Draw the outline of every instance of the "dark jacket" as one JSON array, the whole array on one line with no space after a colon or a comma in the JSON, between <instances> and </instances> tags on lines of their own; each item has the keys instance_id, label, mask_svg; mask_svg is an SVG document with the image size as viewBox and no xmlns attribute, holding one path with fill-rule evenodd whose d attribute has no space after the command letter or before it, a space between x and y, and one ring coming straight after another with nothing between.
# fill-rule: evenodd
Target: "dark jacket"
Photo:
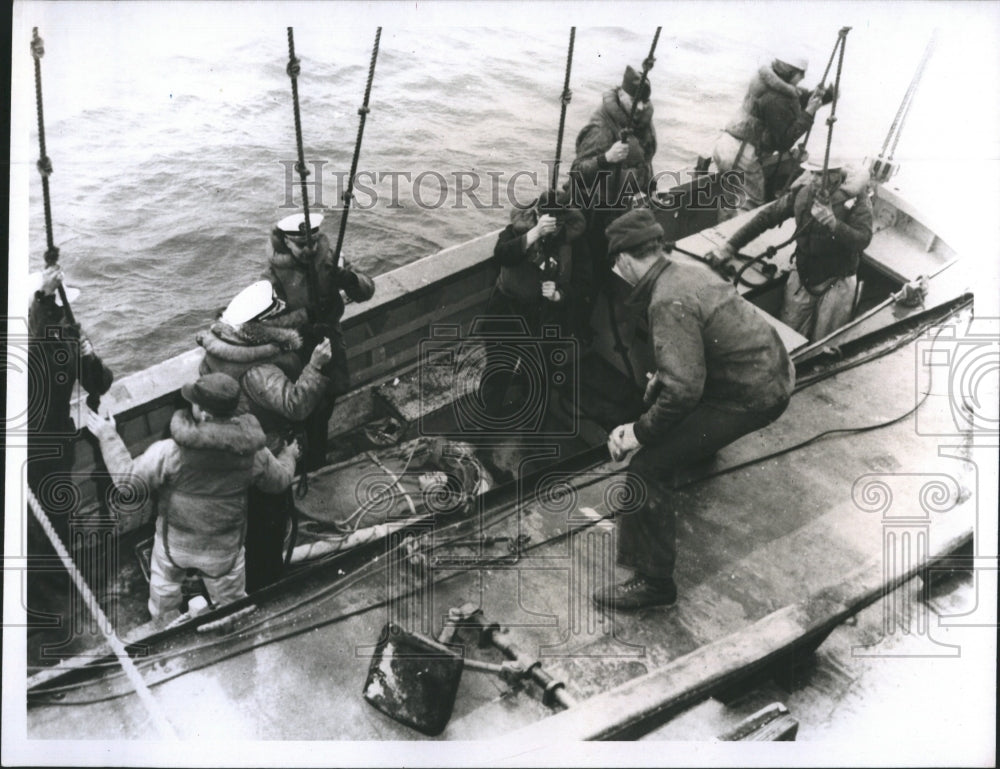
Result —
<instances>
[{"instance_id":1,"label":"dark jacket","mask_svg":"<svg viewBox=\"0 0 1000 769\"><path fill-rule=\"evenodd\" d=\"M70 404L78 376L82 388L87 392L101 395L107 392L113 381L113 375L97 355L80 356L80 328L68 322L62 307L56 304L55 297L38 291L33 295L29 311L28 376L28 482L39 494L39 486L48 474L71 470L74 459L74 441L77 429L70 415ZM56 455L44 457L57 449Z\"/></svg>"},{"instance_id":2,"label":"dark jacket","mask_svg":"<svg viewBox=\"0 0 1000 769\"><path fill-rule=\"evenodd\" d=\"M873 211L867 192L867 173L853 169L831 197L832 210L838 221L833 229L829 230L811 219L811 208L818 189L818 177L812 177L805 183L795 185L788 193L764 208L730 238L729 243L737 251L765 231L794 216L797 228L795 264L802 283L808 287L816 286L832 278L854 275L858 268L861 253L871 241L873 230Z\"/></svg>"},{"instance_id":3,"label":"dark jacket","mask_svg":"<svg viewBox=\"0 0 1000 769\"><path fill-rule=\"evenodd\" d=\"M276 458L265 446L265 437L255 417L246 414L223 421L195 422L188 409L175 412L171 421L171 438L155 442L140 456L133 459L119 436L101 440L101 448L106 464L118 483L125 483L136 489L159 491L157 531L169 548L170 544L188 551L236 555L244 541L247 491L252 486L274 493L290 486L295 472L291 452Z\"/></svg>"},{"instance_id":4,"label":"dark jacket","mask_svg":"<svg viewBox=\"0 0 1000 769\"><path fill-rule=\"evenodd\" d=\"M266 434L268 448L276 452L290 432L316 409L329 386L329 380L311 364L301 366L297 352L302 340L293 330L271 327L267 323L245 324L238 329L217 321L209 330L198 334L195 341L206 350L199 370L200 374L220 372L230 375L240 383L241 395L237 414L249 413L255 416Z\"/></svg>"},{"instance_id":5,"label":"dark jacket","mask_svg":"<svg viewBox=\"0 0 1000 769\"><path fill-rule=\"evenodd\" d=\"M777 333L749 302L740 297L734 286L698 265L672 262L661 257L634 288L626 303L635 310L645 310L654 347L658 391L648 409L635 423L635 435L641 444L655 444L677 422L703 401L723 410L742 411L764 411L788 400L793 389L794 367Z\"/></svg>"},{"instance_id":6,"label":"dark jacket","mask_svg":"<svg viewBox=\"0 0 1000 769\"><path fill-rule=\"evenodd\" d=\"M329 240L324 234L319 234L314 244L316 255L314 260L318 281L319 295L313 298L310 286L308 263L297 259L289 252L276 249L269 260L269 267L264 277L272 283L278 296L285 301L289 312L281 319L285 326L304 329L305 344L302 348L302 355L308 355L324 335L330 337L333 349L333 357L323 372L331 381L330 387L333 393L345 392L349 387L346 348L343 340L340 322L346 308L340 293L342 289L351 300L358 302L368 301L374 294L375 288L373 281L367 276L350 268L345 262L343 266L335 263Z\"/></svg>"},{"instance_id":7,"label":"dark jacket","mask_svg":"<svg viewBox=\"0 0 1000 769\"><path fill-rule=\"evenodd\" d=\"M538 214L535 208L515 209L511 215L511 223L500 234L492 256L500 269L497 285L498 290L508 298L527 304L543 302L540 283L547 280L554 280L563 297L559 305L566 306L582 291L590 272L590 265L585 253L586 247L582 237L587 225L580 210L569 206L561 216L561 229L554 235L534 243L529 248L526 244L526 233L537 224ZM568 203L568 195L560 193L560 203Z\"/></svg>"},{"instance_id":8,"label":"dark jacket","mask_svg":"<svg viewBox=\"0 0 1000 769\"><path fill-rule=\"evenodd\" d=\"M801 103L801 93L798 87L782 80L769 65L764 65L752 78L738 116L727 125L725 130L737 139L744 140L756 148L758 158L762 158L776 151L784 152L790 149L794 143L813 123L814 117L803 110Z\"/></svg>"},{"instance_id":9,"label":"dark jacket","mask_svg":"<svg viewBox=\"0 0 1000 769\"><path fill-rule=\"evenodd\" d=\"M619 140L620 133L627 127L628 115L618 100L618 88L605 92L601 107L595 111L576 139L576 156L571 167L570 176L577 204L586 209L592 209L599 206L617 208L621 203L620 197L626 193L652 193L650 185L653 178L652 159L656 151L657 143L652 121L653 109L651 105L637 120L642 120L633 129L628 138L630 150L628 157L620 164L609 164L604 156L608 149ZM612 188L615 168L619 168L617 189Z\"/></svg>"}]
</instances>

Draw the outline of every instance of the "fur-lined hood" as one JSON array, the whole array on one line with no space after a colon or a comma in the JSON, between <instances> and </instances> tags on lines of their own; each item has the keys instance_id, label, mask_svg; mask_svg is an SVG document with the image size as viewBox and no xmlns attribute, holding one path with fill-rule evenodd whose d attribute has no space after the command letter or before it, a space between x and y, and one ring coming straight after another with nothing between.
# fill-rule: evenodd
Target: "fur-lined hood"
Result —
<instances>
[{"instance_id":1,"label":"fur-lined hood","mask_svg":"<svg viewBox=\"0 0 1000 769\"><path fill-rule=\"evenodd\" d=\"M190 410L177 410L173 415L170 427L173 440L180 446L187 449L218 450L242 456L252 455L265 446L266 440L265 435L256 417L250 414L245 414L233 417L225 421L216 421L196 422Z\"/></svg>"},{"instance_id":2,"label":"fur-lined hood","mask_svg":"<svg viewBox=\"0 0 1000 769\"><path fill-rule=\"evenodd\" d=\"M269 361L285 352L299 350L302 345L301 335L294 329L284 328L268 323L254 322L244 323L237 327L219 321L213 324L209 331L200 332L196 337L197 343L204 348L208 354L230 362Z\"/></svg>"},{"instance_id":3,"label":"fur-lined hood","mask_svg":"<svg viewBox=\"0 0 1000 769\"><path fill-rule=\"evenodd\" d=\"M788 83L778 76L773 69L771 65L764 65L758 71L756 75L751 82L750 89L753 96L758 97L762 95L768 90L772 90L785 95L798 99L799 93L797 86Z\"/></svg>"}]
</instances>

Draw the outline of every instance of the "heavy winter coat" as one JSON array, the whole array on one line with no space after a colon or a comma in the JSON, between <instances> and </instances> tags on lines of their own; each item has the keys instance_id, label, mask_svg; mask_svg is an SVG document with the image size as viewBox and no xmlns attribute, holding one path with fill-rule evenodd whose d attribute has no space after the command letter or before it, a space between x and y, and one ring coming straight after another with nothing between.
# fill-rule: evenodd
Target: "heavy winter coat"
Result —
<instances>
[{"instance_id":1,"label":"heavy winter coat","mask_svg":"<svg viewBox=\"0 0 1000 769\"><path fill-rule=\"evenodd\" d=\"M813 116L803 110L801 103L801 93L798 87L782 80L769 65L765 65L753 76L737 117L728 124L725 130L735 138L745 141L757 149L757 158L762 158L776 151L784 152L790 149L794 143L813 123Z\"/></svg>"},{"instance_id":2,"label":"heavy winter coat","mask_svg":"<svg viewBox=\"0 0 1000 769\"><path fill-rule=\"evenodd\" d=\"M615 207L621 204L621 196L627 193L651 194L650 186L653 179L652 159L658 147L652 121L653 109L651 105L642 113L636 116L637 123L628 137L629 155L621 164L608 163L604 155L610 147L618 141L621 133L627 126L629 116L619 101L617 88L604 93L601 107L595 111L576 139L576 156L571 167L570 176L574 186L576 203L590 210L596 206ZM611 189L616 168L618 168L619 185L617 189Z\"/></svg>"},{"instance_id":3,"label":"heavy winter coat","mask_svg":"<svg viewBox=\"0 0 1000 769\"><path fill-rule=\"evenodd\" d=\"M635 311L645 310L653 344L656 364L656 380L647 395L648 409L635 423L635 436L643 445L654 444L665 437L671 426L703 402L718 409L739 412L763 412L789 400L794 382L794 367L776 331L732 285L698 265L672 262L661 256L635 286L626 303Z\"/></svg>"},{"instance_id":4,"label":"heavy winter coat","mask_svg":"<svg viewBox=\"0 0 1000 769\"><path fill-rule=\"evenodd\" d=\"M820 186L819 175L812 176L804 182L794 185L789 192L763 209L729 239L729 243L737 251L765 231L795 216L797 230L795 264L801 281L808 289L832 278L853 276L858 268L861 253L871 241L873 230L873 211L868 195L868 174L861 169L849 169L843 182L831 196L830 203L837 222L831 231L812 219L811 208Z\"/></svg>"},{"instance_id":5,"label":"heavy winter coat","mask_svg":"<svg viewBox=\"0 0 1000 769\"><path fill-rule=\"evenodd\" d=\"M294 477L294 461L289 451L276 458L265 446L265 436L255 417L245 414L226 420L195 422L189 410L176 411L171 421L171 438L155 442L141 455L133 459L118 434L101 438L101 450L109 470L119 484L126 483L141 493L157 492L157 531L169 549L170 542L187 551L235 555L242 546L245 528L247 491L252 486L274 494L288 487Z\"/></svg>"},{"instance_id":6,"label":"heavy winter coat","mask_svg":"<svg viewBox=\"0 0 1000 769\"><path fill-rule=\"evenodd\" d=\"M500 268L497 286L499 291L507 297L523 303L542 303L541 282L553 279L562 295L562 303L570 303L578 294L590 271L582 237L587 225L580 210L570 207L561 215L560 230L543 242L540 238L528 247L526 233L538 223L538 213L534 207L513 209L511 216L511 222L500 234L492 256ZM563 204L568 203L568 195L561 193L558 201Z\"/></svg>"},{"instance_id":7,"label":"heavy winter coat","mask_svg":"<svg viewBox=\"0 0 1000 769\"><path fill-rule=\"evenodd\" d=\"M28 379L29 408L27 414L28 444L28 483L39 494L46 478L57 473L69 472L74 464L76 426L71 416L71 403L79 374L79 384L86 392L101 395L107 392L113 381L113 374L96 354L80 356L80 327L68 322L63 308L56 304L55 297L39 291L33 295L29 310L28 368L32 375Z\"/></svg>"},{"instance_id":8,"label":"heavy winter coat","mask_svg":"<svg viewBox=\"0 0 1000 769\"><path fill-rule=\"evenodd\" d=\"M251 413L256 417L267 436L267 446L277 452L287 434L315 410L330 385L329 380L311 364L301 367L297 352L303 342L294 330L270 326L266 323L248 323L236 328L217 321L209 331L199 333L195 339L206 351L199 370L201 374L220 372L230 375L240 383L241 391L238 413Z\"/></svg>"},{"instance_id":9,"label":"heavy winter coat","mask_svg":"<svg viewBox=\"0 0 1000 769\"><path fill-rule=\"evenodd\" d=\"M277 248L283 245L279 240L271 240L276 247L270 259L265 278L271 282L277 295L286 302L288 311L282 320L284 325L306 329L303 354L308 355L317 342L324 336L330 337L334 355L322 372L331 380L330 388L333 393L345 392L349 387L347 357L340 324L345 308L341 290L354 302L368 301L375 293L374 281L362 273L336 263L328 238L319 233L314 244L319 296L312 297L308 263L295 257L287 250Z\"/></svg>"}]
</instances>

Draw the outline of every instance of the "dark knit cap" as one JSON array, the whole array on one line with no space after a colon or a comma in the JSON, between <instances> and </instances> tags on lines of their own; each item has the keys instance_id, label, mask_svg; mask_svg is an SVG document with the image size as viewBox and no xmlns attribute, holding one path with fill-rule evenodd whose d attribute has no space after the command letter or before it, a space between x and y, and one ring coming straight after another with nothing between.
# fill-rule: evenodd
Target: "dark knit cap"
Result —
<instances>
[{"instance_id":1,"label":"dark knit cap","mask_svg":"<svg viewBox=\"0 0 1000 769\"><path fill-rule=\"evenodd\" d=\"M641 75L632 66L627 66L623 78L621 88L634 100L641 80ZM651 87L648 78L643 86L639 101L644 101L649 99L651 92Z\"/></svg>"},{"instance_id":2,"label":"dark knit cap","mask_svg":"<svg viewBox=\"0 0 1000 769\"><path fill-rule=\"evenodd\" d=\"M664 230L656 221L652 212L648 209L636 209L628 212L615 220L604 230L608 241L608 256L614 256L621 252L655 239L664 237Z\"/></svg>"},{"instance_id":3,"label":"dark knit cap","mask_svg":"<svg viewBox=\"0 0 1000 769\"><path fill-rule=\"evenodd\" d=\"M184 384L181 389L182 396L189 402L198 405L213 415L223 417L232 415L238 406L240 394L240 387L237 381L227 374L219 372L207 374L201 377L193 383Z\"/></svg>"}]
</instances>

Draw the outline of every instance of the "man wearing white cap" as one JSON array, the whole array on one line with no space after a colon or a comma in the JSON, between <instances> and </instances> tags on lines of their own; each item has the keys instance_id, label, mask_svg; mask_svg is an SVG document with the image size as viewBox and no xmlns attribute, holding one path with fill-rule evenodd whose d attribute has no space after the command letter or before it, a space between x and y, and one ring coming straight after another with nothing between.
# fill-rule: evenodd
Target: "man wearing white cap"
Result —
<instances>
[{"instance_id":1,"label":"man wearing white cap","mask_svg":"<svg viewBox=\"0 0 1000 769\"><path fill-rule=\"evenodd\" d=\"M304 464L306 470L313 470L325 465L328 423L332 413L336 396L349 388L346 348L340 324L345 308L341 290L354 302L368 301L375 294L374 282L366 275L350 267L346 260L341 264L336 263L328 238L318 231L324 217L314 213L310 214L312 253L309 252L304 213L296 213L281 219L271 232L271 242L274 250L264 277L272 283L278 297L286 303L290 325L303 331L304 343L300 353L304 358L323 337L331 341L332 359L324 368L323 374L331 381L323 401L310 420ZM313 269L317 286L312 284Z\"/></svg>"},{"instance_id":2,"label":"man wearing white cap","mask_svg":"<svg viewBox=\"0 0 1000 769\"><path fill-rule=\"evenodd\" d=\"M303 343L298 330L286 327L290 316L269 282L261 279L243 290L233 299L210 329L199 333L195 340L206 350L199 373L225 373L238 381L240 390L237 413L251 413L258 419L267 437L267 446L275 455L294 433L304 432L307 420L314 418L331 383L321 370L331 361L331 342L325 338L312 350L308 363L303 367L299 354ZM249 501L250 516L246 540L247 588L252 592L280 578L283 566L282 547L293 503L290 488L274 493L252 488Z\"/></svg>"},{"instance_id":3,"label":"man wearing white cap","mask_svg":"<svg viewBox=\"0 0 1000 769\"><path fill-rule=\"evenodd\" d=\"M820 339L849 322L854 305L860 255L872 239L873 214L868 192L868 174L860 168L831 158L825 176L829 199L823 200L824 175L822 165L809 162L803 165L807 173L796 182L788 193L761 211L735 233L721 248L705 256L711 263L724 264L740 249L765 231L794 216L797 225L794 267L785 288L781 320L812 341Z\"/></svg>"},{"instance_id":4,"label":"man wearing white cap","mask_svg":"<svg viewBox=\"0 0 1000 769\"><path fill-rule=\"evenodd\" d=\"M798 86L808 66L807 59L795 56L774 59L770 65L762 66L752 79L738 114L727 126L717 141L713 151L713 159L720 172L741 171L744 177L741 185L737 180L727 185L742 195L741 210L750 210L765 203L765 181L761 161L774 152L787 152L798 138L812 125L815 112L832 98L832 91L800 91ZM736 207L725 206L720 209L720 221L736 215ZM808 99L803 109L802 98Z\"/></svg>"}]
</instances>

